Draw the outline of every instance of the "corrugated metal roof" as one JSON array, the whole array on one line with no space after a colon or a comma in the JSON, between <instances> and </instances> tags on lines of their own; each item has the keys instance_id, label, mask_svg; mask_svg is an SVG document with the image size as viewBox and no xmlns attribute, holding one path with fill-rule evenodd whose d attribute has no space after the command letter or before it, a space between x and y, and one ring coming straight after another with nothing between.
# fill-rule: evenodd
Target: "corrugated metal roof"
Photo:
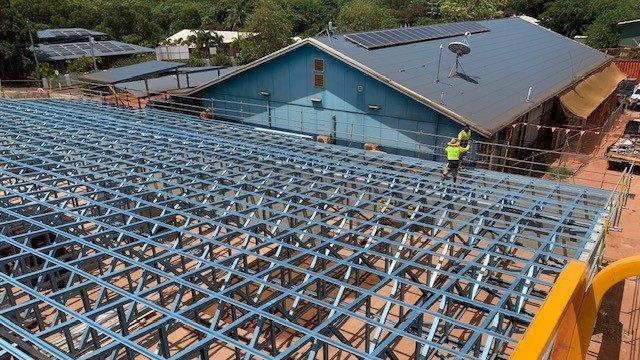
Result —
<instances>
[{"instance_id":1,"label":"corrugated metal roof","mask_svg":"<svg viewBox=\"0 0 640 360\"><path fill-rule=\"evenodd\" d=\"M532 108L554 96L580 79L601 67L611 59L607 55L549 30L516 17L504 19L481 21L491 31L469 36L469 42L472 52L460 59L465 76L447 77L455 61L455 55L446 48L449 43L455 41L463 41L465 37L457 37L441 40L423 42L373 50L367 50L348 41L342 35L336 38L320 37L315 39L347 57L368 67L377 73L438 104L444 91L443 106L464 118L477 128L493 134ZM439 80L435 83L440 44L444 45ZM530 86L532 90L530 101L526 101Z\"/></svg>"},{"instance_id":2,"label":"corrugated metal roof","mask_svg":"<svg viewBox=\"0 0 640 360\"><path fill-rule=\"evenodd\" d=\"M114 68L108 70L91 73L83 76L80 79L84 81L107 84L113 84L147 78L157 74L177 69L185 66L185 64L177 62L159 61L149 61L132 65L122 67Z\"/></svg>"},{"instance_id":3,"label":"corrugated metal roof","mask_svg":"<svg viewBox=\"0 0 640 360\"><path fill-rule=\"evenodd\" d=\"M137 97L143 97L149 94L155 94L168 91L178 90L178 81L175 75L169 75L146 80L147 84L143 80L119 83L114 87L128 92ZM180 90L187 88L191 88L199 86L214 79L227 74L236 70L239 67L229 67L227 68L210 68L206 70L201 69L196 72L193 67L189 69L181 68L179 70ZM188 77L188 85L187 82L187 75ZM149 90L147 91L147 85Z\"/></svg>"},{"instance_id":4,"label":"corrugated metal roof","mask_svg":"<svg viewBox=\"0 0 640 360\"><path fill-rule=\"evenodd\" d=\"M70 42L50 44L41 44L35 45L35 53L38 59L42 61L53 61L68 60L91 56L91 49L92 45L88 40L81 42ZM128 44L116 41L95 41L93 47L93 52L96 57L118 56L154 52L153 49L148 48L132 44ZM33 47L29 48L34 51Z\"/></svg>"},{"instance_id":5,"label":"corrugated metal roof","mask_svg":"<svg viewBox=\"0 0 640 360\"><path fill-rule=\"evenodd\" d=\"M614 61L616 65L623 73L627 74L630 78L640 79L640 60L626 60L616 59Z\"/></svg>"},{"instance_id":6,"label":"corrugated metal roof","mask_svg":"<svg viewBox=\"0 0 640 360\"><path fill-rule=\"evenodd\" d=\"M192 93L252 68L305 44L311 44L344 61L417 100L460 122L466 123L487 136L493 134L543 102L555 96L589 74L610 62L612 58L603 53L544 28L516 17L478 22L488 28L489 32L471 35L469 41L472 51L461 59L464 75L447 78L449 72L455 62L455 55L447 49L448 43L456 41L465 41L463 36L371 50L366 49L346 40L344 35L316 37L288 47L253 63L234 73L217 79L196 89ZM439 49L444 45L438 83L436 79ZM526 100L530 86L532 90L530 100Z\"/></svg>"}]
</instances>

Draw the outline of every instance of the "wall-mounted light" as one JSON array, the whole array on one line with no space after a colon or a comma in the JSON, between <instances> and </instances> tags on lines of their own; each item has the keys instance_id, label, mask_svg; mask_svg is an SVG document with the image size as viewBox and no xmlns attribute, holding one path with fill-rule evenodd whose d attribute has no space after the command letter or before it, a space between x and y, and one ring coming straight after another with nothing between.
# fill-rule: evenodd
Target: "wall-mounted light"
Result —
<instances>
[{"instance_id":1,"label":"wall-mounted light","mask_svg":"<svg viewBox=\"0 0 640 360\"><path fill-rule=\"evenodd\" d=\"M364 86L359 84L360 85L357 85L356 89L358 93L360 93L364 92Z\"/></svg>"},{"instance_id":2,"label":"wall-mounted light","mask_svg":"<svg viewBox=\"0 0 640 360\"><path fill-rule=\"evenodd\" d=\"M267 91L260 91L260 95L265 96L265 97L270 96L270 93Z\"/></svg>"},{"instance_id":3,"label":"wall-mounted light","mask_svg":"<svg viewBox=\"0 0 640 360\"><path fill-rule=\"evenodd\" d=\"M310 101L315 104L315 103L319 103L323 101L319 98L312 97L311 99L310 97Z\"/></svg>"},{"instance_id":4,"label":"wall-mounted light","mask_svg":"<svg viewBox=\"0 0 640 360\"><path fill-rule=\"evenodd\" d=\"M380 106L373 104L369 104L368 107L369 109L374 110L380 110Z\"/></svg>"}]
</instances>

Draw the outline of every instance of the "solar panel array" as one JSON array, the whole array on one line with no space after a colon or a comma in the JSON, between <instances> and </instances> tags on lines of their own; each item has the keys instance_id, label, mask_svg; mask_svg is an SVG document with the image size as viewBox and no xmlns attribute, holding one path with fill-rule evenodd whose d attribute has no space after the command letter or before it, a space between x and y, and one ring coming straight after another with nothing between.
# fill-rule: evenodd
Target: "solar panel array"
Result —
<instances>
[{"instance_id":1,"label":"solar panel array","mask_svg":"<svg viewBox=\"0 0 640 360\"><path fill-rule=\"evenodd\" d=\"M58 29L49 29L38 32L38 37L42 39L61 38L73 38L94 36L105 35L104 33L85 29L81 28L62 28Z\"/></svg>"},{"instance_id":2,"label":"solar panel array","mask_svg":"<svg viewBox=\"0 0 640 360\"><path fill-rule=\"evenodd\" d=\"M369 50L431 40L460 36L468 32L472 34L486 32L490 30L477 22L462 22L458 23L452 23L415 27L380 30L345 35L345 38L350 41Z\"/></svg>"},{"instance_id":3,"label":"solar panel array","mask_svg":"<svg viewBox=\"0 0 640 360\"><path fill-rule=\"evenodd\" d=\"M91 56L91 42L76 42L74 43L48 44L38 45L36 49L39 58L50 60L61 60L77 58L87 56ZM98 57L103 56L108 56L147 52L154 51L147 48L115 41L98 41L94 43L94 55Z\"/></svg>"}]
</instances>

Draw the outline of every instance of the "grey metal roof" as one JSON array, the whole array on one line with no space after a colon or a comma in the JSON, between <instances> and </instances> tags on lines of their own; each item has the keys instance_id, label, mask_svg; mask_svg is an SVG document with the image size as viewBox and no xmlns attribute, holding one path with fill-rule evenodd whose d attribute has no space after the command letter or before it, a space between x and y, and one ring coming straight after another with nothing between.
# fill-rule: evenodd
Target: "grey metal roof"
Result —
<instances>
[{"instance_id":1,"label":"grey metal roof","mask_svg":"<svg viewBox=\"0 0 640 360\"><path fill-rule=\"evenodd\" d=\"M35 46L35 52L38 59L42 61L52 61L69 60L78 58L91 56L91 45L88 40L83 42L49 44L39 44ZM94 41L94 53L96 57L115 56L127 55L154 52L154 50L146 47L109 40L110 41Z\"/></svg>"},{"instance_id":2,"label":"grey metal roof","mask_svg":"<svg viewBox=\"0 0 640 360\"><path fill-rule=\"evenodd\" d=\"M462 67L465 75L448 78L448 74L455 62L455 55L446 48L449 43L464 40L463 36L370 50L366 49L346 40L344 35L338 35L331 38L325 36L307 39L250 64L235 73L215 80L192 91L197 92L217 82L221 82L241 72L254 67L299 47L310 44L344 61L455 120L466 123L488 137L519 117L611 61L611 57L592 48L517 17L478 22L491 30L487 32L470 35L469 40L472 52L461 59ZM439 47L444 44L440 71L439 82L436 81ZM532 91L530 101L525 101L530 87Z\"/></svg>"},{"instance_id":3,"label":"grey metal roof","mask_svg":"<svg viewBox=\"0 0 640 360\"><path fill-rule=\"evenodd\" d=\"M185 63L164 61L149 61L132 65L114 68L108 70L91 73L83 76L80 79L84 81L108 84L113 84L142 79L151 77L158 74L176 70L177 69L185 66Z\"/></svg>"},{"instance_id":4,"label":"grey metal roof","mask_svg":"<svg viewBox=\"0 0 640 360\"><path fill-rule=\"evenodd\" d=\"M75 38L93 36L105 36L106 34L102 32L80 28L52 28L39 31L37 31L37 37L44 40L61 39Z\"/></svg>"},{"instance_id":5,"label":"grey metal roof","mask_svg":"<svg viewBox=\"0 0 640 360\"><path fill-rule=\"evenodd\" d=\"M154 78L148 79L147 84L142 80L123 82L114 86L117 88L126 91L137 97L143 97L149 94L154 94L181 89L197 87L214 79L235 71L239 67L217 68L210 68L206 70L203 68L179 68L178 73L180 84L180 88L178 88L178 82L175 74Z\"/></svg>"},{"instance_id":6,"label":"grey metal roof","mask_svg":"<svg viewBox=\"0 0 640 360\"><path fill-rule=\"evenodd\" d=\"M466 76L447 77L455 61L455 55L446 48L452 41L464 41L464 36L434 41L429 41L373 50L367 50L348 41L342 35L336 38L320 37L316 39L346 56L370 68L381 75L435 102L440 102L443 91L443 106L462 116L477 128L491 134L495 133L521 115L565 89L578 80L601 67L612 59L603 53L520 18L515 17L504 19L481 21L490 31L469 36L469 41L472 51L460 60ZM440 44L444 45L440 73L440 82L435 82ZM529 87L533 88L529 103L526 99Z\"/></svg>"},{"instance_id":7,"label":"grey metal roof","mask_svg":"<svg viewBox=\"0 0 640 360\"><path fill-rule=\"evenodd\" d=\"M635 19L633 20L618 22L618 25L624 25L629 24L640 23L640 19Z\"/></svg>"}]
</instances>

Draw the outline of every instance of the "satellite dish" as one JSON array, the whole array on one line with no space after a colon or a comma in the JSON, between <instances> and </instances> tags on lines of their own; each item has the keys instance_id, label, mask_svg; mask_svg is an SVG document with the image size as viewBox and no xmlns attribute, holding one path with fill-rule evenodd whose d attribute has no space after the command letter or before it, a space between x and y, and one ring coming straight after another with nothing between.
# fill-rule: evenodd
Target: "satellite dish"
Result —
<instances>
[{"instance_id":1,"label":"satellite dish","mask_svg":"<svg viewBox=\"0 0 640 360\"><path fill-rule=\"evenodd\" d=\"M453 42L448 45L449 50L454 53L459 57L469 54L471 51L471 49L469 45L465 43L461 42Z\"/></svg>"},{"instance_id":2,"label":"satellite dish","mask_svg":"<svg viewBox=\"0 0 640 360\"><path fill-rule=\"evenodd\" d=\"M462 66L460 62L461 57L470 53L471 49L467 42L451 42L448 46L449 50L455 54L456 54L456 58L455 63L450 72L448 77L450 78L460 74L459 69L462 69Z\"/></svg>"}]
</instances>

